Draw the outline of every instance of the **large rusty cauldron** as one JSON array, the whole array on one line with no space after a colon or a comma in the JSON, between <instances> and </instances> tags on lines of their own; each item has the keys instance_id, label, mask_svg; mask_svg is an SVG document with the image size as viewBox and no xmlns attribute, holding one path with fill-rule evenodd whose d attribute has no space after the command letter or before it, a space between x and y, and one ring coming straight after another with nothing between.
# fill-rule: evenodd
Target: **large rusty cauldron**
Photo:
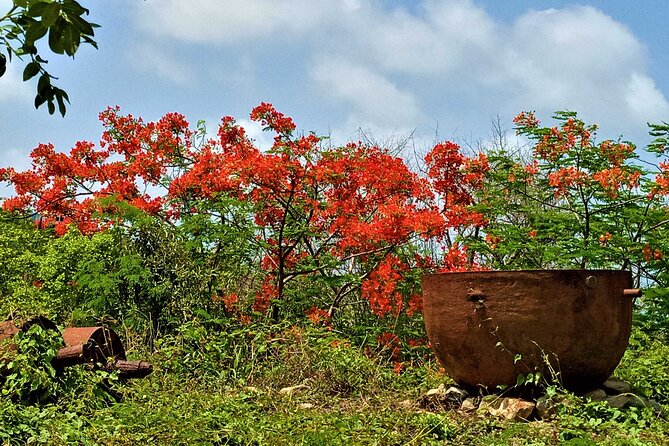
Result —
<instances>
[{"instance_id":1,"label":"large rusty cauldron","mask_svg":"<svg viewBox=\"0 0 669 446\"><path fill-rule=\"evenodd\" d=\"M425 320L427 333L437 357L451 377L465 388L495 390L499 386L513 386L519 375L539 371L546 379L557 373L556 378L568 389L579 393L594 389L610 377L626 349L631 329L633 297L639 296L640 291L632 288L631 272L623 271L597 270L538 270L534 271L476 271L425 275L422 280Z\"/></svg>"}]
</instances>

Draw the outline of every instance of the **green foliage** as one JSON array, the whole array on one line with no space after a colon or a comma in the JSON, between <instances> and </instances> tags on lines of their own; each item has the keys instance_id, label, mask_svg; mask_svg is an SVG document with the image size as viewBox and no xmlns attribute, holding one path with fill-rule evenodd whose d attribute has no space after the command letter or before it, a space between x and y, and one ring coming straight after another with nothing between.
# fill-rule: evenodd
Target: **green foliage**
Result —
<instances>
[{"instance_id":1,"label":"green foliage","mask_svg":"<svg viewBox=\"0 0 669 446\"><path fill-rule=\"evenodd\" d=\"M2 393L4 397L8 397L20 401L34 401L41 402L50 400L56 397L58 392L58 385L56 377L56 371L51 363L56 356L58 348L62 346L62 339L57 331L46 330L37 324L33 324L26 332L21 331L14 338L17 348L17 354L4 364L0 361L0 373L2 381Z\"/></svg>"},{"instance_id":2,"label":"green foliage","mask_svg":"<svg viewBox=\"0 0 669 446\"><path fill-rule=\"evenodd\" d=\"M48 47L54 54L74 57L81 44L85 43L97 48L97 43L93 40L94 30L98 25L83 19L90 12L75 0L13 0L12 8L0 19L0 45L4 46L6 55L0 53L0 77L4 74L8 57L10 61L13 56L20 58L29 57L31 61L24 67L23 80L27 81L39 75L35 100L36 109L46 103L50 114L54 113L57 105L59 113L64 117L69 98L66 92L52 84L53 76L44 68L48 61L42 57L37 47L38 42L48 35Z\"/></svg>"},{"instance_id":3,"label":"green foliage","mask_svg":"<svg viewBox=\"0 0 669 446\"><path fill-rule=\"evenodd\" d=\"M635 330L632 335L629 346L616 373L620 378L633 384L634 388L643 395L656 400L660 403L669 406L669 345L661 340L652 338L641 330Z\"/></svg>"},{"instance_id":4,"label":"green foliage","mask_svg":"<svg viewBox=\"0 0 669 446\"><path fill-rule=\"evenodd\" d=\"M85 385L61 394L57 404L31 405L0 402L0 438L6 444L135 444L149 441L153 444L272 444L373 445L383 444L522 445L587 444L608 445L661 445L669 432L669 422L645 409L615 409L598 402L589 402L559 390L552 397L559 403L555 419L537 423L519 423L449 411L433 412L403 405L402 401L415 401L426 390L425 383L399 377L379 358L325 329L305 329L287 325L249 326L245 330L209 320L185 327L181 333L161 338L155 354L147 358L158 367L147 379L134 381L117 389L123 395L120 401L106 400L90 392ZM291 394L280 394L280 388L300 384L306 386ZM423 369L409 372L429 376L432 365L425 365ZM640 337L638 354L646 350L647 337ZM661 370L649 367L648 374L657 377ZM434 384L444 381L434 375Z\"/></svg>"},{"instance_id":5,"label":"green foliage","mask_svg":"<svg viewBox=\"0 0 669 446\"><path fill-rule=\"evenodd\" d=\"M37 272L41 258L51 237L47 233L36 230L32 222L23 220L9 220L7 214L0 212L0 317L5 317L12 312L19 317L47 313L48 303L40 296L39 289L33 285L39 278Z\"/></svg>"},{"instance_id":6,"label":"green foliage","mask_svg":"<svg viewBox=\"0 0 669 446\"><path fill-rule=\"evenodd\" d=\"M637 180L647 174L636 162L637 156L631 143L607 141L594 144L596 126L587 126L573 112L559 112L554 117L559 125L553 128L519 125L518 133L529 138L533 144L532 152L526 153L505 148L491 151L487 155L491 166L485 186L478 194L477 210L483 213L489 222L484 232L465 239L465 243L480 254L484 264L495 269L542 268L630 268L642 259L642 248L651 227L657 222L652 213L662 204L648 202L644 188L632 187Z\"/></svg>"}]
</instances>

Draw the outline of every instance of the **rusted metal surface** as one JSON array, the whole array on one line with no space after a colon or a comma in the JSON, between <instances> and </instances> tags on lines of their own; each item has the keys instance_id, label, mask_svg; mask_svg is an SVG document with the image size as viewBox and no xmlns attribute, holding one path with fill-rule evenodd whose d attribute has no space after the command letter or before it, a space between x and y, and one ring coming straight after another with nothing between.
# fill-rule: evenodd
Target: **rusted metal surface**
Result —
<instances>
[{"instance_id":1,"label":"rusted metal surface","mask_svg":"<svg viewBox=\"0 0 669 446\"><path fill-rule=\"evenodd\" d=\"M66 367L90 362L91 352L90 346L86 344L60 348L56 357L53 361L53 366L58 369L61 369Z\"/></svg>"},{"instance_id":2,"label":"rusted metal surface","mask_svg":"<svg viewBox=\"0 0 669 446\"><path fill-rule=\"evenodd\" d=\"M118 335L110 328L100 326L96 327L73 327L67 328L62 332L64 347L59 350L53 361L53 366L58 369L80 364L90 364L94 367L100 366L107 370L118 370L120 378L143 378L152 372L153 366L145 361L127 361L124 347ZM16 351L18 347L12 340L15 335L21 331L27 331L31 326L38 324L44 328L58 331L57 326L50 320L40 316L19 324L15 321L8 321L0 322L0 361L8 362Z\"/></svg>"},{"instance_id":3,"label":"rusted metal surface","mask_svg":"<svg viewBox=\"0 0 669 446\"><path fill-rule=\"evenodd\" d=\"M96 327L74 327L66 328L63 332L64 343L68 347L87 344L90 348L90 355L87 362L100 363L105 363L111 360L126 360L125 350L119 337L113 330L105 327L98 326Z\"/></svg>"},{"instance_id":4,"label":"rusted metal surface","mask_svg":"<svg viewBox=\"0 0 669 446\"><path fill-rule=\"evenodd\" d=\"M139 360L137 361L132 361L118 360L112 365L112 370L119 370L119 377L124 378L143 378L149 375L153 370L152 364L148 362Z\"/></svg>"},{"instance_id":5,"label":"rusted metal surface","mask_svg":"<svg viewBox=\"0 0 669 446\"><path fill-rule=\"evenodd\" d=\"M20 330L13 321L5 321L0 323L0 341L13 338L15 334L17 334Z\"/></svg>"},{"instance_id":6,"label":"rusted metal surface","mask_svg":"<svg viewBox=\"0 0 669 446\"><path fill-rule=\"evenodd\" d=\"M424 276L422 281L426 329L435 353L449 375L462 386L472 389L482 387L492 391L500 385L515 385L518 375L538 371L550 378L552 368L566 388L582 393L597 387L609 377L619 362L627 346L631 329L632 301L641 292L633 289L631 273L622 271L584 270L554 271L540 270L536 271L491 271L436 274Z\"/></svg>"},{"instance_id":7,"label":"rusted metal surface","mask_svg":"<svg viewBox=\"0 0 669 446\"><path fill-rule=\"evenodd\" d=\"M6 363L10 361L13 354L17 349L17 345L10 340L20 331L13 321L0 322L0 361Z\"/></svg>"}]
</instances>

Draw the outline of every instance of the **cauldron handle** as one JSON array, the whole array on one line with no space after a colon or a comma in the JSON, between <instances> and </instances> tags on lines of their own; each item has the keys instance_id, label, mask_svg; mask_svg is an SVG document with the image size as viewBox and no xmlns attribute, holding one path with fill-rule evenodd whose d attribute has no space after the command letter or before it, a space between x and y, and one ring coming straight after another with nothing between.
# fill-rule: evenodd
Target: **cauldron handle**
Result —
<instances>
[{"instance_id":1,"label":"cauldron handle","mask_svg":"<svg viewBox=\"0 0 669 446\"><path fill-rule=\"evenodd\" d=\"M623 295L627 297L637 298L642 296L642 289L624 289L623 291Z\"/></svg>"}]
</instances>

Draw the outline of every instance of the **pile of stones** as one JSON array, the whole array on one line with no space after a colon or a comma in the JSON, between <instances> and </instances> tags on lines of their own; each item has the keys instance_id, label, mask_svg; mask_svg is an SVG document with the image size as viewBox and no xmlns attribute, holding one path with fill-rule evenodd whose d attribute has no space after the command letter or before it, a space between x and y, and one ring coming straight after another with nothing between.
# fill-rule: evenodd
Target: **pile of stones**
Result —
<instances>
[{"instance_id":1,"label":"pile of stones","mask_svg":"<svg viewBox=\"0 0 669 446\"><path fill-rule=\"evenodd\" d=\"M476 413L482 415L489 415L508 420L522 421L537 420L547 420L555 415L560 401L546 396L535 399L528 399L498 395L476 396L469 395L465 390L455 386L448 387L442 383L439 387L430 390L420 397L417 403L419 408L427 410L456 410L466 413ZM581 396L586 401L602 401L614 408L625 409L631 407L651 407L659 415L663 415L662 406L656 401L634 394L630 384L618 379L610 378L599 388ZM402 404L407 406L414 403L405 400Z\"/></svg>"}]
</instances>

